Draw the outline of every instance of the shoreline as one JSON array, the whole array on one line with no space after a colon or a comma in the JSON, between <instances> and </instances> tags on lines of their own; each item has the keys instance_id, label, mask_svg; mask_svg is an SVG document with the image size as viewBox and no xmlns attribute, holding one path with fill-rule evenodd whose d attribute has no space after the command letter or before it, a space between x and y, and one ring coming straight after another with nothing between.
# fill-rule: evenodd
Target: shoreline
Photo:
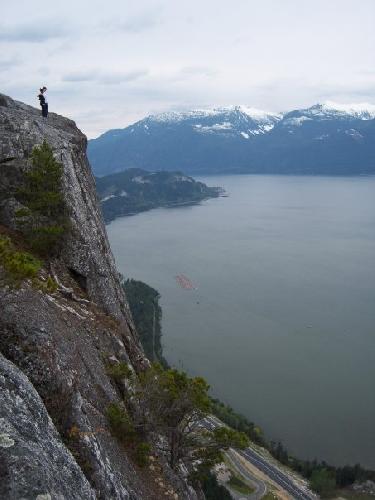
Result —
<instances>
[{"instance_id":1,"label":"shoreline","mask_svg":"<svg viewBox=\"0 0 375 500\"><path fill-rule=\"evenodd\" d=\"M216 196L206 196L198 200L190 200L178 202L169 202L160 204L156 204L145 207L138 210L132 211L117 215L113 217L105 217L103 209L102 211L105 222L105 225L108 225L116 219L135 215L155 209L160 208L174 208L178 207L199 205L204 201L211 199L222 197L230 197L223 188L217 188L218 190Z\"/></svg>"}]
</instances>

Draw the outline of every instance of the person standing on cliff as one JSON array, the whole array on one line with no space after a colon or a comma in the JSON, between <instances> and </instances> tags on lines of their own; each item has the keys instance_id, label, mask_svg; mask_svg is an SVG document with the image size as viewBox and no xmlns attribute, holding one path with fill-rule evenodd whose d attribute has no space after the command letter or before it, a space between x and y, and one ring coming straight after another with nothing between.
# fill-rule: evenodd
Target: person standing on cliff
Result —
<instances>
[{"instance_id":1,"label":"person standing on cliff","mask_svg":"<svg viewBox=\"0 0 375 500\"><path fill-rule=\"evenodd\" d=\"M45 118L47 118L48 114L48 103L45 95L47 90L47 87L43 86L45 87L40 88L40 92L38 96L42 110L42 116Z\"/></svg>"}]
</instances>

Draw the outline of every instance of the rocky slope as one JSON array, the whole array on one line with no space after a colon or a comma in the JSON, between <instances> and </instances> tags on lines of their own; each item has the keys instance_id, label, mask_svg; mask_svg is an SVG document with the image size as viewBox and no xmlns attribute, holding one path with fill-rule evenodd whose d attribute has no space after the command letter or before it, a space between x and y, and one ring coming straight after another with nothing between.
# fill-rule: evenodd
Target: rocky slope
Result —
<instances>
[{"instance_id":1,"label":"rocky slope","mask_svg":"<svg viewBox=\"0 0 375 500\"><path fill-rule=\"evenodd\" d=\"M40 273L43 280L52 271L61 285L58 291L45 293L32 286L27 280L18 289L1 283L4 272L0 266L0 398L0 498L52 499L91 498L116 499L135 498L195 498L195 494L163 462L151 472L137 467L126 451L109 432L105 410L111 402L120 400L119 392L107 374L107 363L127 362L130 368L139 371L148 363L141 348L109 245L95 189L95 183L86 156L86 139L72 121L52 113L45 121L38 110L0 94L0 231L18 240L15 212L19 206L14 193L29 165L28 157L34 145L47 141L64 168L63 193L70 212L71 231L63 244L61 255L52 262L46 262ZM68 288L75 293L61 293Z\"/></svg>"},{"instance_id":2,"label":"rocky slope","mask_svg":"<svg viewBox=\"0 0 375 500\"><path fill-rule=\"evenodd\" d=\"M354 175L375 173L375 105L347 107L333 103L327 103L279 114L266 113L242 106L178 113L167 113L148 117L123 129L110 130L96 139L90 140L88 148L89 156L95 174L99 176L135 167L150 170L181 170L188 174L248 173Z\"/></svg>"}]
</instances>

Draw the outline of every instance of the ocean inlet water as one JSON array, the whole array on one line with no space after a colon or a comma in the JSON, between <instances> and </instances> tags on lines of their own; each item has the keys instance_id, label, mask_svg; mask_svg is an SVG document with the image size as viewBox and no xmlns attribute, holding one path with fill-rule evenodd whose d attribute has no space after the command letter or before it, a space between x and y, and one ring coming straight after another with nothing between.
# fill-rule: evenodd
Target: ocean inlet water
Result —
<instances>
[{"instance_id":1,"label":"ocean inlet water","mask_svg":"<svg viewBox=\"0 0 375 500\"><path fill-rule=\"evenodd\" d=\"M207 185L224 187L229 196L205 201L199 205L155 210L116 220L106 227L119 270L127 277L144 281L160 291L163 314L163 341L166 358L169 362L193 375L200 374L209 381L213 394L262 427L267 438L282 441L289 451L302 458L323 459L333 464L358 463L375 468L375 177L246 176L200 177Z\"/></svg>"}]
</instances>

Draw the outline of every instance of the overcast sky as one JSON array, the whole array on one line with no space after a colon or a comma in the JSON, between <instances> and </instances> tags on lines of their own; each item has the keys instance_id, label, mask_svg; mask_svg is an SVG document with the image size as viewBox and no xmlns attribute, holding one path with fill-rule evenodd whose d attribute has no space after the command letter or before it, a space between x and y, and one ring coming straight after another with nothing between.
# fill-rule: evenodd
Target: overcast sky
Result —
<instances>
[{"instance_id":1,"label":"overcast sky","mask_svg":"<svg viewBox=\"0 0 375 500\"><path fill-rule=\"evenodd\" d=\"M375 0L73 0L39 2L28 0L0 0L0 92L38 107L37 90L42 84L48 86L49 109L71 117L89 137L94 137L111 128L121 128L149 114L162 111L239 104L275 111L304 107L327 100L345 103L375 102Z\"/></svg>"}]
</instances>

